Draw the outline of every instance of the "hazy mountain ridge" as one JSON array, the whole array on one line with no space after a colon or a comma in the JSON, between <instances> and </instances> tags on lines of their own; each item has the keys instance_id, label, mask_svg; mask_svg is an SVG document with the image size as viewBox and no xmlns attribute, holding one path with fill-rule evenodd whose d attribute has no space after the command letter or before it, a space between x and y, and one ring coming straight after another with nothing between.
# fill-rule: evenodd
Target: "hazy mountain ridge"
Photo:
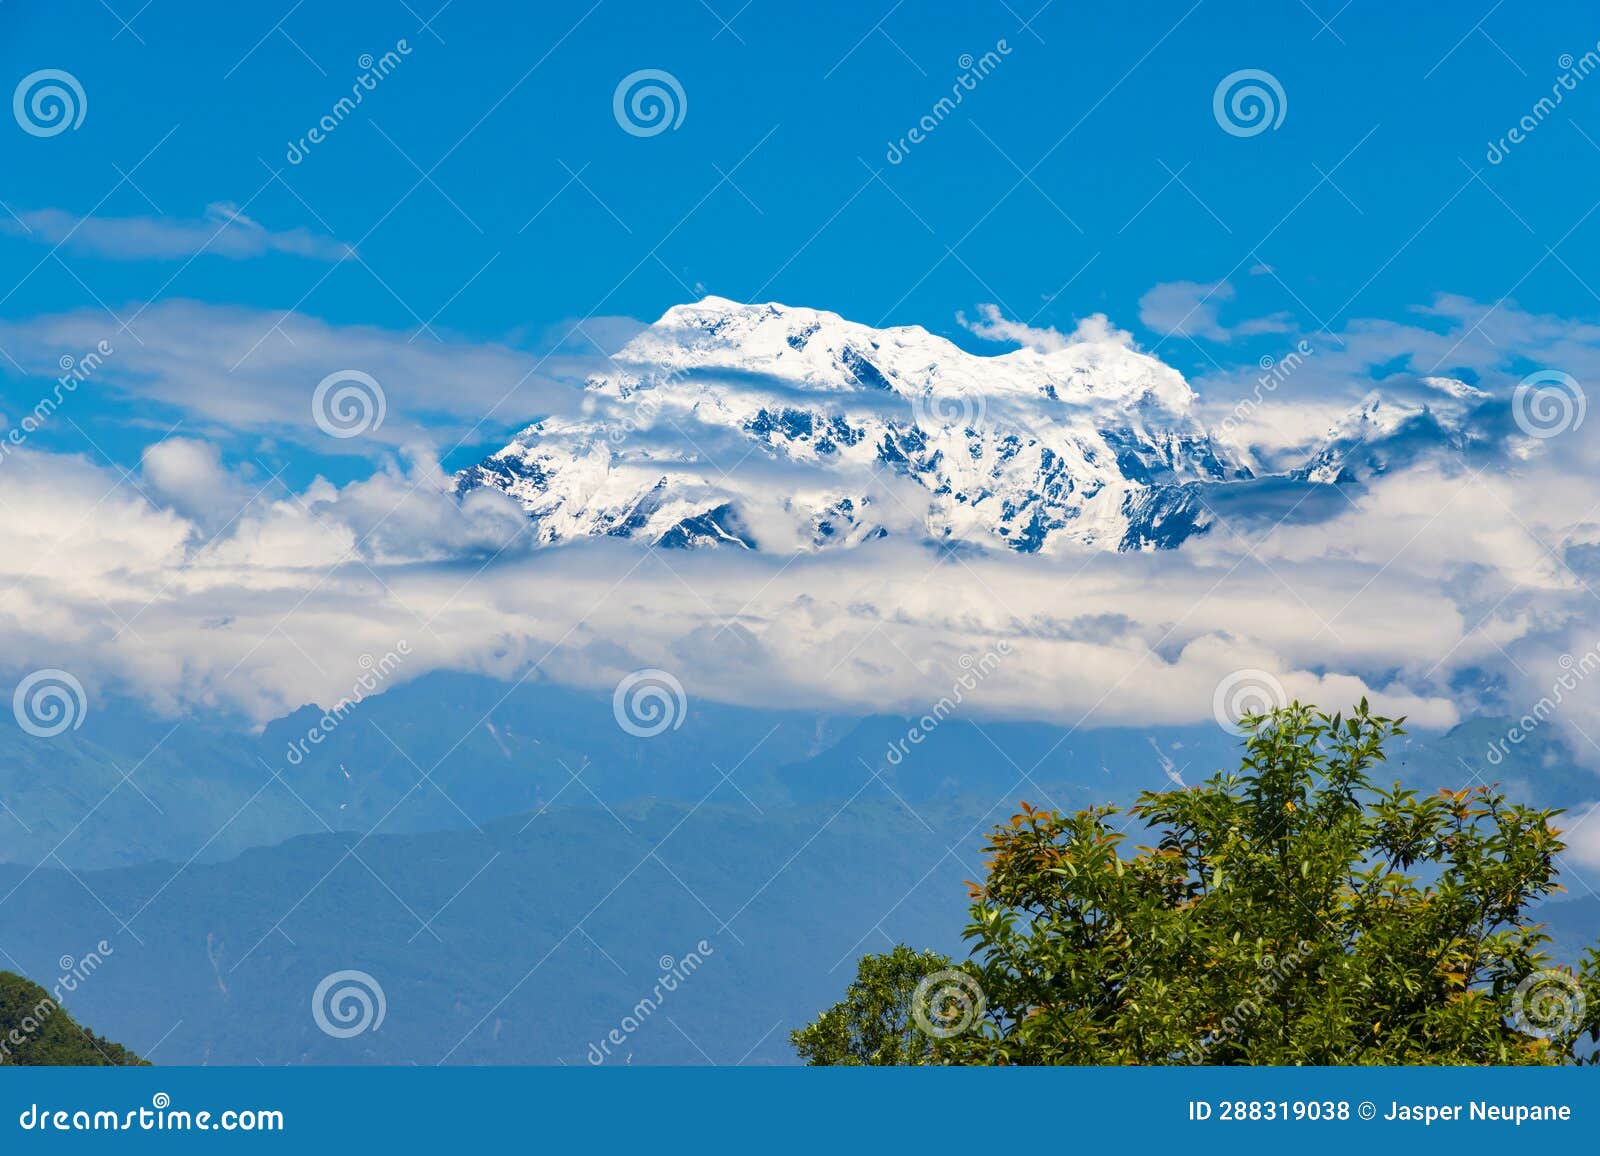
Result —
<instances>
[{"instance_id":1,"label":"hazy mountain ridge","mask_svg":"<svg viewBox=\"0 0 1600 1156\"><path fill-rule=\"evenodd\" d=\"M724 799L746 798L762 808L840 804L868 784L874 770L913 806L1029 801L1068 809L1169 783L1166 767L1191 783L1236 761L1237 739L1214 724L1069 730L1049 723L951 718L914 747L905 742L915 720L889 715L855 718L731 706L691 699L682 727L644 740L617 724L610 696L534 680L515 686L481 675L434 673L368 698L314 746L303 739L324 713L309 705L249 736L212 719L160 719L123 702L91 711L82 730L45 741L8 727L0 731L0 859L32 868L52 855L77 870L152 862L214 862L301 835L341 832L396 834L465 829L524 811L615 808L648 798L691 805L716 789ZM1428 790L1465 780L1470 766L1545 805L1574 805L1600 796L1600 786L1549 730L1536 733L1491 769L1483 753L1506 730L1504 722L1476 718L1445 734L1414 733L1397 750L1388 771Z\"/></svg>"},{"instance_id":2,"label":"hazy mountain ridge","mask_svg":"<svg viewBox=\"0 0 1600 1156\"><path fill-rule=\"evenodd\" d=\"M0 864L0 891L9 897L7 950L26 968L45 975L62 952L101 935L115 939L116 955L74 994L74 1010L114 1037L170 1063L277 1064L594 1063L589 1047L630 1016L636 1026L607 1063L790 1063L787 1035L834 997L858 954L902 940L961 955L967 878L981 877L982 835L1013 812L1014 803L901 805L876 783L850 803L756 810L731 792L702 806L640 802L609 815L597 808L512 816L474 830L359 838L348 833L305 836L219 864L151 865L81 873ZM340 1040L318 1030L310 997L323 978L348 968L364 972L384 991L388 1013L380 1028ZM1561 954L1593 939L1600 902L1584 895L1539 909ZM704 941L703 964L647 1017L637 1012L663 968Z\"/></svg>"}]
</instances>

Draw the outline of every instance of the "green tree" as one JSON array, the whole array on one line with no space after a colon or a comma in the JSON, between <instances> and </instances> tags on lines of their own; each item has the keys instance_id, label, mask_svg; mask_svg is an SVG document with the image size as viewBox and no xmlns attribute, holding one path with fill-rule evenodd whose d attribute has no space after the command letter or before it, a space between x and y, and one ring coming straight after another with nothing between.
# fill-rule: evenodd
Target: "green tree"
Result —
<instances>
[{"instance_id":1,"label":"green tree","mask_svg":"<svg viewBox=\"0 0 1600 1156\"><path fill-rule=\"evenodd\" d=\"M950 958L931 951L917 951L902 944L886 954L870 954L859 960L856 979L848 986L843 1000L821 1014L816 1021L801 1030L791 1032L791 1040L799 1055L812 1065L907 1065L928 1063L935 1038L915 1023L915 1000L923 979L951 970Z\"/></svg>"},{"instance_id":2,"label":"green tree","mask_svg":"<svg viewBox=\"0 0 1600 1156\"><path fill-rule=\"evenodd\" d=\"M14 973L0 971L0 1065L59 1066L141 1066L147 1062L120 1045L113 1043L78 1025L46 989Z\"/></svg>"},{"instance_id":3,"label":"green tree","mask_svg":"<svg viewBox=\"0 0 1600 1156\"><path fill-rule=\"evenodd\" d=\"M962 968L977 983L956 1008L934 1008L935 1032L920 1031L915 969L941 960L905 949L864 959L846 999L792 1038L809 1063L1082 1064L1564 1064L1592 1055L1600 1033L1600 949L1590 948L1576 969L1555 968L1541 947L1550 939L1527 912L1559 887L1553 858L1564 848L1553 822L1561 812L1516 805L1487 785L1423 796L1403 787L1374 788L1368 779L1403 722L1372 715L1365 700L1346 718L1298 705L1244 720L1243 766L1196 787L1143 793L1122 823L1115 807L1096 807L1068 815L1027 806L988 837L987 880L970 886L972 960ZM1144 845L1125 847L1133 823L1144 824Z\"/></svg>"}]
</instances>

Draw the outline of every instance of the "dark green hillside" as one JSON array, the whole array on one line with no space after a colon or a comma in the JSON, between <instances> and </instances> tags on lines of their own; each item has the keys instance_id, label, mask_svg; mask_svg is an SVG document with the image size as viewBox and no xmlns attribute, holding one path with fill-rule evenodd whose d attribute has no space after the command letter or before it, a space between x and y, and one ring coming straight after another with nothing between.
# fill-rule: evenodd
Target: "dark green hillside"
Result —
<instances>
[{"instance_id":1,"label":"dark green hillside","mask_svg":"<svg viewBox=\"0 0 1600 1156\"><path fill-rule=\"evenodd\" d=\"M0 1065L55 1066L137 1066L147 1063L119 1044L108 1041L76 1023L45 989L15 973L0 971Z\"/></svg>"}]
</instances>

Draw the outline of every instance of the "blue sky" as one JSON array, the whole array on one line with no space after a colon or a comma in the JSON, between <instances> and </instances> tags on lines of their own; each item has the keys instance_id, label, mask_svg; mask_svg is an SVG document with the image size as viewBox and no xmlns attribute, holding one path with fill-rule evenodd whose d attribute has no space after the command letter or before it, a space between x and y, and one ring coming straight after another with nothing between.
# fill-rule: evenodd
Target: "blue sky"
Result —
<instances>
[{"instance_id":1,"label":"blue sky","mask_svg":"<svg viewBox=\"0 0 1600 1156\"><path fill-rule=\"evenodd\" d=\"M1048 677L1017 677L1048 713L1086 708L1154 656L1169 665L1155 697L1200 718L1222 673L1262 668L1331 699L1393 685L1399 703L1427 700L1447 722L1506 664L1534 702L1561 654L1584 653L1600 569L1600 503L1581 383L1599 376L1600 18L1576 4L1543 5L1535 22L1501 4L1396 9L1367 1L1121 6L767 3L511 5L400 2L210 6L94 0L1 9L0 77L15 99L0 128L0 549L18 559L15 651L139 689L167 706L225 700L259 718L305 701L305 652L279 628L294 615L307 637L361 654L424 621L445 623L428 667L504 671L565 640L558 623L617 562L575 550L534 561L525 506L457 499L451 476L547 413L570 417L594 396L577 388L640 324L706 294L832 310L868 326L917 324L984 355L1024 344L1126 369L1125 384L1179 369L1199 393L1189 418L1268 474L1294 472L1332 443L1373 450L1371 489L1324 486L1314 507L1295 486L1240 490L1250 513L1169 557L1084 563L1064 637L1107 653L1049 660ZM802 568L778 556L695 563L701 586L651 573L644 596L693 596L645 615L686 635L651 640L619 609L603 649L583 635L588 683L683 658L708 613L713 668L700 684L734 701L749 685L792 699L787 677L830 670L811 645L855 653L859 582L853 556ZM783 622L804 599L833 599L837 631L769 638L774 675L754 677L727 657L721 613L744 614L766 590L765 621ZM1006 561L959 593L984 625L1002 588L1017 622L1053 621L1060 595L1043 562ZM386 421L346 440L311 419L318 383L356 369L382 384ZM51 392L61 364L106 340L116 351L11 455L11 436ZM658 133L616 112L626 77L664 76L682 116ZM1576 412L1554 432L1509 417L1521 378L1565 387ZM1234 422L1265 360L1305 347L1305 361ZM63 130L29 96L54 75L83 113ZM1225 99L1244 72L1276 106L1262 129ZM930 573L885 548L859 564L893 580ZM993 367L934 346L946 369L982 383ZM989 645L947 630L942 607L925 607L939 646ZM1104 619L1136 623L1110 644L1075 637ZM1385 400L1375 449L1363 416L1374 388ZM1084 675L1080 697L1058 700L1061 669ZM895 680L863 672L859 695ZM1163 648L1181 624L1184 662ZM1085 320L1104 341L1068 340ZM767 462L740 443L747 475Z\"/></svg>"},{"instance_id":2,"label":"blue sky","mask_svg":"<svg viewBox=\"0 0 1600 1156\"><path fill-rule=\"evenodd\" d=\"M648 318L700 291L826 307L867 323L920 323L970 344L954 316L988 300L1047 326L1100 310L1138 334L1138 298L1159 281L1233 279L1239 317L1287 311L1307 330L1357 317L1394 317L1444 291L1572 316L1593 314L1594 189L1600 186L1600 84L1585 82L1499 166L1484 151L1552 88L1563 52L1580 55L1600 38L1600 23L1579 4L1542 6L1538 21L1490 4L1404 9L1365 3L1151 5L1132 20L1116 6L973 4L746 4L449 5L424 29L431 5L401 4L189 6L116 2L6 7L3 59L8 83L40 67L61 67L81 79L89 109L80 129L44 139L6 131L4 201L13 210L200 219L209 203L234 203L270 232L304 229L358 245L362 260L338 265L299 256L113 261L66 245L4 298L5 318L77 307L91 294L115 309L161 296L301 311L328 320L536 345L547 328L590 313ZM1224 134L1212 118L1212 92L1222 75L1246 67L1276 75L1288 99L1281 127L1247 139ZM614 85L642 67L672 72L688 98L681 127L647 139L620 132L611 112ZM404 38L411 54L307 160L290 166L284 154L355 82L362 53L380 54ZM884 154L955 82L964 52L980 56L1005 39L1011 52L900 165ZM17 281L49 248L14 235L0 238L0 256ZM1198 349L1163 350L1182 369L1205 364Z\"/></svg>"}]
</instances>

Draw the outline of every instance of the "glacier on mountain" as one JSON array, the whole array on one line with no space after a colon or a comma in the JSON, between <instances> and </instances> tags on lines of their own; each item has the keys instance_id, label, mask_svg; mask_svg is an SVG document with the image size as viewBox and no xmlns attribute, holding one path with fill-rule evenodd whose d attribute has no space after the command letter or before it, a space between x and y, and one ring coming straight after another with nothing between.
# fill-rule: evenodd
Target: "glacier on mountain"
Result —
<instances>
[{"instance_id":1,"label":"glacier on mountain","mask_svg":"<svg viewBox=\"0 0 1600 1156\"><path fill-rule=\"evenodd\" d=\"M787 553L851 546L890 534L939 544L1048 553L1069 546L1121 551L1173 548L1212 525L1207 489L1252 479L1252 470L1216 443L1196 416L1196 395L1179 372L1113 334L1047 351L1028 349L981 357L918 327L875 329L824 311L712 298L672 308L610 358L609 369L586 380L581 413L535 420L503 448L456 475L457 490L498 489L521 505L543 545L601 535L639 539L661 547L717 546ZM1345 458L1370 430L1335 427L1323 452L1297 476L1313 482L1345 481ZM1344 424L1379 421L1381 406L1372 399ZM1381 420L1414 420L1416 413L1382 410Z\"/></svg>"}]
</instances>

